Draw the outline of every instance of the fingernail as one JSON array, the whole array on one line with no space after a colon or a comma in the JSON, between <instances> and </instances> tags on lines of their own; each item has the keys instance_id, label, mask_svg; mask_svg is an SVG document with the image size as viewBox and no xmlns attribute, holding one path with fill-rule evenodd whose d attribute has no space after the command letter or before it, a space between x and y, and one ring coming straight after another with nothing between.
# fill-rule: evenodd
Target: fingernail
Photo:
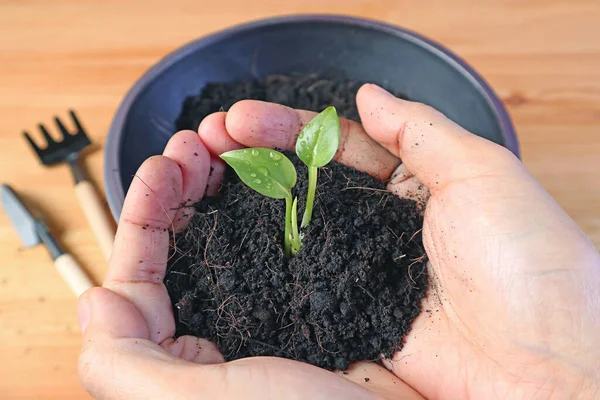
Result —
<instances>
[{"instance_id":1,"label":"fingernail","mask_svg":"<svg viewBox=\"0 0 600 400\"><path fill-rule=\"evenodd\" d=\"M392 185L397 184L406 180L412 177L413 175L408 171L403 163L401 163L394 171L391 176L389 184Z\"/></svg>"},{"instance_id":2,"label":"fingernail","mask_svg":"<svg viewBox=\"0 0 600 400\"><path fill-rule=\"evenodd\" d=\"M402 163L400 163L396 168L391 175L390 179L392 180L394 179L400 174L404 172L405 168L404 168Z\"/></svg>"},{"instance_id":3,"label":"fingernail","mask_svg":"<svg viewBox=\"0 0 600 400\"><path fill-rule=\"evenodd\" d=\"M375 84L370 84L371 87L377 91L381 93L391 97L396 97L389 92L383 88Z\"/></svg>"},{"instance_id":4,"label":"fingernail","mask_svg":"<svg viewBox=\"0 0 600 400\"><path fill-rule=\"evenodd\" d=\"M86 330L90 320L91 316L91 302L89 298L89 292L84 292L80 297L78 301L78 320L82 334L84 334Z\"/></svg>"}]
</instances>

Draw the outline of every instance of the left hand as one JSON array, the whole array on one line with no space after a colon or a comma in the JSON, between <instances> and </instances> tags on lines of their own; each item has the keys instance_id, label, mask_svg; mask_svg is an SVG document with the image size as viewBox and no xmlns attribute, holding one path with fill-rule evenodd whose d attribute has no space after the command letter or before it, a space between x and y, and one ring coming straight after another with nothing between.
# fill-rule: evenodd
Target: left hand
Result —
<instances>
[{"instance_id":1,"label":"left hand","mask_svg":"<svg viewBox=\"0 0 600 400\"><path fill-rule=\"evenodd\" d=\"M169 141L163 155L150 158L140 168L129 189L122 212L107 276L103 287L90 289L80 297L78 314L83 335L83 347L79 361L79 375L85 390L98 399L242 399L422 399L420 395L384 368L372 363L356 363L344 375L324 370L311 365L282 358L268 357L247 358L226 363L215 345L205 339L187 336L174 339L175 325L170 299L163 283L169 251L169 229L181 230L185 226L193 209L181 209L182 203L191 204L201 199L207 189L209 196L217 193L224 166L217 154L242 146L228 135L226 124L226 113L216 113L203 120L199 133L191 131L180 131ZM240 115L229 115L227 123L239 120ZM353 142L363 149L365 137ZM380 146L373 142L369 144L380 150Z\"/></svg>"}]
</instances>

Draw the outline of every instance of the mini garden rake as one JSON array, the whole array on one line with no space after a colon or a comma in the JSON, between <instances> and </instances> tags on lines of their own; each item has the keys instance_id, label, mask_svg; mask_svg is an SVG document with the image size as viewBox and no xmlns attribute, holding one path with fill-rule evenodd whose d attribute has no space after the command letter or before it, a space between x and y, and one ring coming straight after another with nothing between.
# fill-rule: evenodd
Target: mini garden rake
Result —
<instances>
[{"instance_id":1,"label":"mini garden rake","mask_svg":"<svg viewBox=\"0 0 600 400\"><path fill-rule=\"evenodd\" d=\"M47 143L45 148L38 146L28 133L24 132L25 137L37 154L43 165L50 166L61 163L67 163L71 168L75 183L75 190L87 220L99 244L104 255L108 259L111 253L114 239L114 228L104 209L103 205L91 182L87 179L79 163L80 153L91 143L84 129L73 111L69 111L76 128L76 132L71 134L58 117L54 118L57 126L62 135L62 141L55 141L43 124L39 124L39 128Z\"/></svg>"}]
</instances>

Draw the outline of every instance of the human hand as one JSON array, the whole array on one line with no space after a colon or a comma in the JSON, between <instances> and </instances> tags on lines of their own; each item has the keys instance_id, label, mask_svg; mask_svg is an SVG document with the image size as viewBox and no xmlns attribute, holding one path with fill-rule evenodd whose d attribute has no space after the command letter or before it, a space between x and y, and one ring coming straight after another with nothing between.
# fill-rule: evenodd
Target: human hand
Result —
<instances>
[{"instance_id":1,"label":"human hand","mask_svg":"<svg viewBox=\"0 0 600 400\"><path fill-rule=\"evenodd\" d=\"M426 107L398 100L368 85L359 92L358 101L364 126L371 136L389 149L390 154L368 137L360 125L342 121L343 139L337 160L387 179L402 157L404 164L390 183L390 189L400 196L424 196L420 181L433 193L427 206L423 240L431 260L430 270L435 288L423 307L434 312L419 316L402 352L388 362L395 373L428 398L560 396L592 390L595 367L591 341L598 333L598 255L578 229L524 171L516 159L497 146L473 136ZM222 357L211 344L188 336L173 342L174 321L163 281L169 236L163 231L174 217L170 209L188 199L201 198L209 170L207 148L212 155L244 145L292 148L301 124L311 119L314 114L260 102L244 101L233 107L228 114L217 113L204 120L199 131L203 143L191 132L176 134L165 151L167 158L153 158L141 168L126 201L105 289L95 289L82 297L81 308L84 344L80 365L83 384L96 396L132 398L161 396L183 398L209 393L227 398L278 397L368 398L369 393L326 372L305 364L270 358L255 358L220 364ZM371 376L368 387L386 396L417 396L372 363L363 365ZM224 165L212 157L213 174L207 190L215 192ZM545 240L556 243L556 236L564 238L550 258L543 245ZM561 307L564 300L572 301L574 312L567 314ZM505 332L505 325L517 320L522 329ZM545 314L555 317L547 322L539 319ZM576 256L573 263L564 265L569 256ZM349 377L359 380L363 375L350 373ZM175 355L193 361L203 366L180 360ZM556 278L562 275L569 277L567 283ZM536 298L526 297L535 289ZM559 225L562 233L550 230Z\"/></svg>"},{"instance_id":2,"label":"human hand","mask_svg":"<svg viewBox=\"0 0 600 400\"><path fill-rule=\"evenodd\" d=\"M431 193L425 212L423 240L430 261L431 291L422 307L431 313L422 313L415 322L402 352L387 364L399 377L428 398L597 398L600 394L600 350L596 342L600 336L600 256L588 238L529 174L518 160L504 148L472 135L430 108L396 99L372 87L366 87L359 93L358 103L365 130L376 140L404 161L398 175L390 184L390 190L400 194L409 193L421 181Z\"/></svg>"}]
</instances>

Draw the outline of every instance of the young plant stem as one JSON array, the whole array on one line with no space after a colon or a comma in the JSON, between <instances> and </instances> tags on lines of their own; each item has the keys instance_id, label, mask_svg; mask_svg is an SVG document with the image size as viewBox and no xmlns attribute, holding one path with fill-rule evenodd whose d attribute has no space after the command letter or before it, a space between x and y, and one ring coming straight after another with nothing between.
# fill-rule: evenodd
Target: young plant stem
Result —
<instances>
[{"instance_id":1,"label":"young plant stem","mask_svg":"<svg viewBox=\"0 0 600 400\"><path fill-rule=\"evenodd\" d=\"M292 242L291 253L294 257L297 254L301 246L301 242L298 229L297 212L297 202L298 198L296 197L293 202L292 207L291 221L292 225Z\"/></svg>"},{"instance_id":2,"label":"young plant stem","mask_svg":"<svg viewBox=\"0 0 600 400\"><path fill-rule=\"evenodd\" d=\"M284 251L287 256L290 257L292 256L292 208L293 202L292 198L291 193L285 197L286 205L285 227L284 236Z\"/></svg>"},{"instance_id":3,"label":"young plant stem","mask_svg":"<svg viewBox=\"0 0 600 400\"><path fill-rule=\"evenodd\" d=\"M317 167L308 167L308 185L307 200L305 210L302 221L301 227L304 228L308 226L311 220L315 194L316 189L317 177L318 170Z\"/></svg>"}]
</instances>

